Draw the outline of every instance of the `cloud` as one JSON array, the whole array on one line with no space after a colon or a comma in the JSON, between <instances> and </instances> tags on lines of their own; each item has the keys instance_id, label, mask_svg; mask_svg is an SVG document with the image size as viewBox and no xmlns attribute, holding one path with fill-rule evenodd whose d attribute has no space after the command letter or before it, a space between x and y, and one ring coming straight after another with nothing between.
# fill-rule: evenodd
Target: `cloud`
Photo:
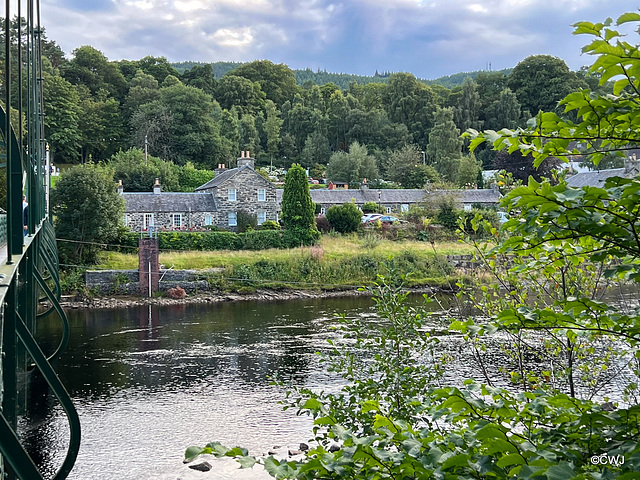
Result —
<instances>
[{"instance_id":1,"label":"cloud","mask_svg":"<svg viewBox=\"0 0 640 480\"><path fill-rule=\"evenodd\" d=\"M591 59L580 57L580 49L586 38L573 38L571 24L581 20L599 21L631 9L627 0L434 0L105 0L90 2L75 0L42 0L42 14L49 38L57 41L67 53L83 44L90 44L112 59L137 59L146 55L165 56L171 61L191 60L208 61L228 60L247 61L262 58L289 64L293 68L325 68L330 71L371 74L376 70L409 71L426 78L485 68L490 61L495 68L512 67L530 54L549 54L562 57L574 70Z\"/></svg>"}]
</instances>

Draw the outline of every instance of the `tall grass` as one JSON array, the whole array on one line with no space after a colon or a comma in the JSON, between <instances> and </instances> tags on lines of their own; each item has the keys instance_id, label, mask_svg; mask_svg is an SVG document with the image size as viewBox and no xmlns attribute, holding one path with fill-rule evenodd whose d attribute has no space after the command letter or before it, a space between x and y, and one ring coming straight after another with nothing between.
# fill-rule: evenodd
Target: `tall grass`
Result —
<instances>
[{"instance_id":1,"label":"tall grass","mask_svg":"<svg viewBox=\"0 0 640 480\"><path fill-rule=\"evenodd\" d=\"M198 270L214 284L226 289L271 287L324 288L369 285L376 279L376 275L387 273L383 262L401 274L412 272L411 284L442 284L452 272L441 256L470 253L470 247L459 243L430 244L416 241L393 242L381 239L360 239L356 236L346 236L342 237L324 236L317 246L284 250L278 249L255 251L224 251L202 252L198 251L178 252L165 251L160 253L160 263L170 268ZM137 269L137 255L109 252L101 255L99 268L123 269ZM206 269L223 269L215 272L206 272Z\"/></svg>"}]
</instances>

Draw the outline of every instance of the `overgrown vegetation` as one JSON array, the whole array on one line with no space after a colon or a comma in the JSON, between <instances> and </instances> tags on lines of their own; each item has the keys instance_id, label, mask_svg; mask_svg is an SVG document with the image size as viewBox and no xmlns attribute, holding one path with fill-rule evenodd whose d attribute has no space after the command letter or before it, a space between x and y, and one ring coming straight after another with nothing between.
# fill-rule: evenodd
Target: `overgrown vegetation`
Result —
<instances>
[{"instance_id":1,"label":"overgrown vegetation","mask_svg":"<svg viewBox=\"0 0 640 480\"><path fill-rule=\"evenodd\" d=\"M484 259L494 283L467 294L471 304L485 316L471 316L460 306L457 317L449 319L449 331L462 337L464 348L479 368L467 379L434 385L441 362L437 355L414 356L411 363L401 361L404 346L417 337L430 346L423 315L406 307L395 283L380 281L377 302L381 317L388 321L388 330L368 331L350 323L343 334L356 342L339 343L325 362L347 382L338 395L293 388L288 403L313 417L316 446L300 461L278 460L272 457L256 459L240 449L230 450L217 443L186 449L187 460L201 453L238 457L243 468L262 463L269 474L280 479L348 478L353 479L447 479L508 478L562 480L633 479L640 475L639 381L640 373L640 312L635 294L629 304L609 301L603 294L613 281L637 286L640 278L640 178L611 178L599 187L569 188L561 178L556 186L530 178L528 184L513 189L502 202L506 209L523 213L504 224L509 236L492 229L503 241L495 247L477 245L479 258ZM582 22L576 25L576 33L595 36L584 51L599 56L590 71L600 74L601 82L618 75L614 96L601 96L585 91L568 95L562 103L566 112L577 111L577 121L541 112L527 130L488 132L483 135L496 146L532 152L538 164L551 154L571 153L567 137L578 135L597 165L605 151L624 150L640 139L640 85L638 48L625 42L609 21L597 24ZM640 13L623 14L616 23L640 22ZM331 442L339 443L339 450L328 449Z\"/></svg>"}]
</instances>

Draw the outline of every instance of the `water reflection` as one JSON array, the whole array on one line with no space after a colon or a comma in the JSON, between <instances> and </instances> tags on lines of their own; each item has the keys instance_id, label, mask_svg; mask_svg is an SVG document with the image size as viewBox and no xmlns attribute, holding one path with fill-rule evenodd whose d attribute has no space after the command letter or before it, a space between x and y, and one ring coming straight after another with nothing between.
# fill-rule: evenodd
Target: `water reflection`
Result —
<instances>
[{"instance_id":1,"label":"water reflection","mask_svg":"<svg viewBox=\"0 0 640 480\"><path fill-rule=\"evenodd\" d=\"M83 444L71 479L150 479L169 472L179 464L185 446L217 440L230 444L243 444L259 455L276 444L292 444L309 439L311 422L291 411L283 412L278 402L284 395L280 389L270 384L270 377L276 375L310 386L326 386L336 382L320 368L316 353L326 348L326 339L334 336L335 314L373 315L372 300L364 298L277 303L246 303L211 305L176 305L165 307L68 311L72 336L66 351L55 367L79 410L83 429ZM51 474L55 471L66 448L67 426L60 410L45 392L46 386L35 373L30 380L35 395L27 408L29 447L43 469ZM54 349L61 332L58 321L45 319L38 327L38 340L46 352ZM220 472L220 478L236 478L235 466L228 472Z\"/></svg>"}]
</instances>

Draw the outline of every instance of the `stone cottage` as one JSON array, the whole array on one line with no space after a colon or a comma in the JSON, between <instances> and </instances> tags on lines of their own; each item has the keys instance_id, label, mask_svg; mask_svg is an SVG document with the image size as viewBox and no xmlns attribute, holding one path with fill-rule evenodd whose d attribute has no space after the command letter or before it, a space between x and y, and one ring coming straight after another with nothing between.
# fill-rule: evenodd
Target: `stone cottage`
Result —
<instances>
[{"instance_id":1,"label":"stone cottage","mask_svg":"<svg viewBox=\"0 0 640 480\"><path fill-rule=\"evenodd\" d=\"M196 195L192 193L162 192L157 178L152 192L124 192L122 184L119 184L118 189L125 201L125 225L134 231L165 230L186 230L214 224L217 212L214 196L210 195Z\"/></svg>"},{"instance_id":2,"label":"stone cottage","mask_svg":"<svg viewBox=\"0 0 640 480\"><path fill-rule=\"evenodd\" d=\"M195 190L196 194L209 194L213 197L218 209L215 225L221 227L231 229L237 225L237 218L238 212L243 211L256 217L258 225L268 220L278 221L277 215L278 209L275 186L268 180L254 170L254 159L249 156L249 152L241 152L241 157L237 159L237 167L232 169L224 169L222 165L216 171L215 177Z\"/></svg>"},{"instance_id":3,"label":"stone cottage","mask_svg":"<svg viewBox=\"0 0 640 480\"><path fill-rule=\"evenodd\" d=\"M124 187L120 182L118 189L125 201L125 225L135 231L147 231L152 228L159 230L180 230L201 229L210 225L234 231L237 227L238 213L242 211L255 216L259 225L267 220L277 221L276 189L270 182L254 170L254 160L248 152L242 152L237 161L237 168L225 169L222 165L217 169L214 179L199 187L192 193L163 192L157 179L152 192L124 192Z\"/></svg>"}]
</instances>

